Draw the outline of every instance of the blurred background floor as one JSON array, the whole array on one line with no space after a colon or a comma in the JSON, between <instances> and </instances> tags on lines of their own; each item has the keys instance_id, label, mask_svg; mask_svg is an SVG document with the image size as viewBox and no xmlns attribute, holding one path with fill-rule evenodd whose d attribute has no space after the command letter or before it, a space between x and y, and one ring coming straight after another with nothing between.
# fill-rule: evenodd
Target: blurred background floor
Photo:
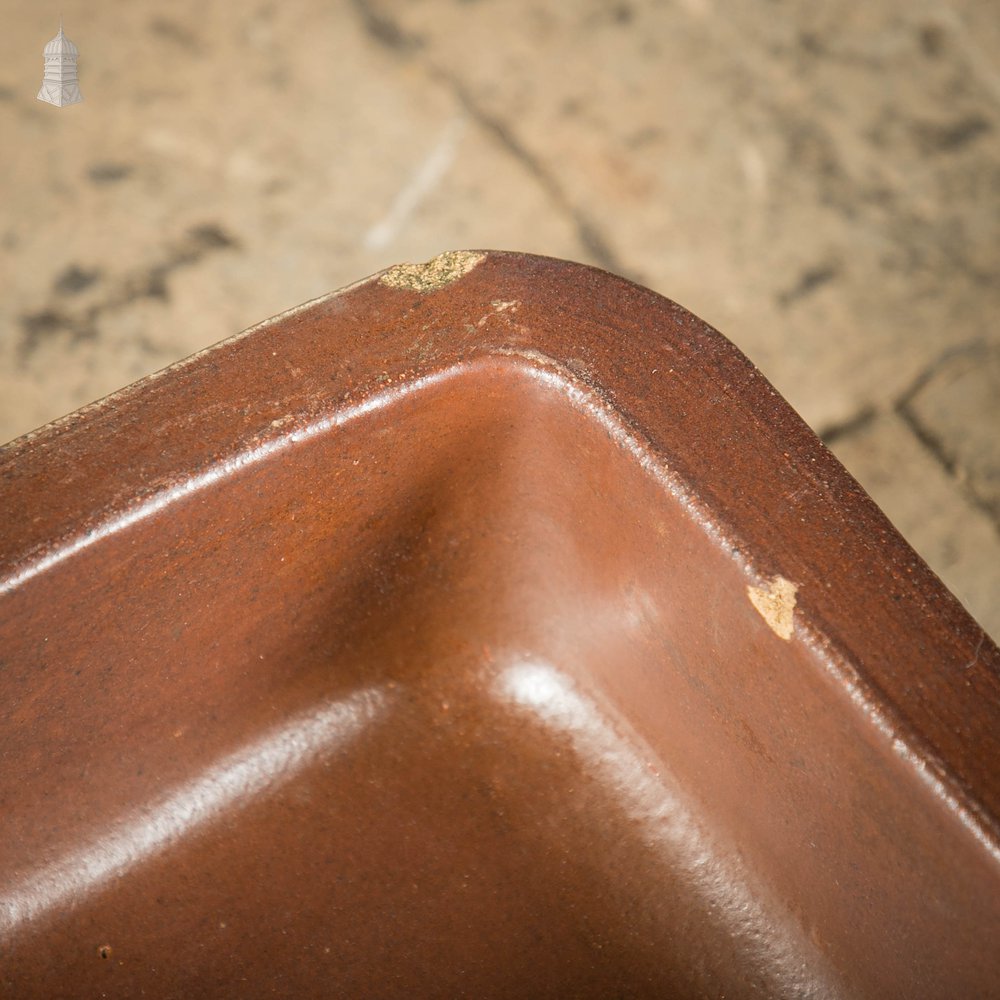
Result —
<instances>
[{"instance_id":1,"label":"blurred background floor","mask_svg":"<svg viewBox=\"0 0 1000 1000\"><path fill-rule=\"evenodd\" d=\"M1000 22L994 0L834 0L821 4L701 0L289 0L240 4L215 0L60 0L60 4L0 1L0 440L11 438L266 317L399 261L426 259L445 249L473 247L525 250L589 262L632 278L684 304L734 341L817 431L982 625L1000 637ZM82 104L59 109L37 101L44 45L56 32L61 11L67 36L78 46Z\"/></svg>"}]
</instances>

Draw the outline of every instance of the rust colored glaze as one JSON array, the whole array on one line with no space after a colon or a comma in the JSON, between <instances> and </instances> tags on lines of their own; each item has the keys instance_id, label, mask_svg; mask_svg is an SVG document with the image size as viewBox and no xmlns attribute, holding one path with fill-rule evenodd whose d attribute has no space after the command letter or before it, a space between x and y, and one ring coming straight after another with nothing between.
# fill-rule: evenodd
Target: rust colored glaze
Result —
<instances>
[{"instance_id":1,"label":"rust colored glaze","mask_svg":"<svg viewBox=\"0 0 1000 1000\"><path fill-rule=\"evenodd\" d=\"M677 305L619 278L576 264L509 253L454 253L425 266L396 268L274 319L10 445L0 455L0 995L23 997L1000 997L1000 653L797 416L729 342Z\"/></svg>"}]
</instances>

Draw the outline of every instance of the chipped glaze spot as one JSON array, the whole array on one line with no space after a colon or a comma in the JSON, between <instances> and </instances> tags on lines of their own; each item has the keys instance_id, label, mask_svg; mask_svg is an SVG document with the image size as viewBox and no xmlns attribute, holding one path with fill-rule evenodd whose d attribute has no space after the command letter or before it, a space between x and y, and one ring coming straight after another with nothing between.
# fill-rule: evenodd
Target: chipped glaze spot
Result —
<instances>
[{"instance_id":1,"label":"chipped glaze spot","mask_svg":"<svg viewBox=\"0 0 1000 1000\"><path fill-rule=\"evenodd\" d=\"M797 585L780 576L776 576L761 587L747 585L747 593L750 601L776 635L785 640L790 640L793 629L793 614L796 603Z\"/></svg>"},{"instance_id":2,"label":"chipped glaze spot","mask_svg":"<svg viewBox=\"0 0 1000 1000\"><path fill-rule=\"evenodd\" d=\"M447 251L422 264L403 263L393 266L379 277L379 283L390 287L420 292L433 291L455 281L473 269L485 258L486 254L470 251Z\"/></svg>"}]
</instances>

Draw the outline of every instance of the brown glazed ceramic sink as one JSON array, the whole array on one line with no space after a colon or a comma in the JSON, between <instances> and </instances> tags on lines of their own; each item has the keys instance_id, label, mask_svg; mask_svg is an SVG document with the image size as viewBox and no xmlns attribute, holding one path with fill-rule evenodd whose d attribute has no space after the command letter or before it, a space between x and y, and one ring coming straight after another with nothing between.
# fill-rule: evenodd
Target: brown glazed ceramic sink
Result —
<instances>
[{"instance_id":1,"label":"brown glazed ceramic sink","mask_svg":"<svg viewBox=\"0 0 1000 1000\"><path fill-rule=\"evenodd\" d=\"M400 266L263 324L8 446L0 455L0 990L14 997L1000 997L1000 653L803 423L730 342L675 304L614 276L571 263L507 253L451 253L423 266Z\"/></svg>"}]
</instances>

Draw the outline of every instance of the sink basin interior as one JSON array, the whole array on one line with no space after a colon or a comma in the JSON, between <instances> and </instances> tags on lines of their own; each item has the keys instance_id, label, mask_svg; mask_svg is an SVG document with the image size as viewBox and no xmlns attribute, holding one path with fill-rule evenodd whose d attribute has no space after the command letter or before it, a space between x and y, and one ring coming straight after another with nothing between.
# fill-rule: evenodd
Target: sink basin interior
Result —
<instances>
[{"instance_id":1,"label":"sink basin interior","mask_svg":"<svg viewBox=\"0 0 1000 1000\"><path fill-rule=\"evenodd\" d=\"M750 570L603 404L542 365L496 357L462 365L354 411L348 419L268 449L135 517L16 590L8 599L25 623L10 647L5 684L21 693L0 733L0 807L6 801L8 840L0 858L0 982L31 996L57 996L69 981L84 995L188 997L231 989L240 995L343 996L831 996L922 989L938 975L940 957L925 947L937 919L952 921L952 955L974 960L983 929L965 925L963 913L995 888L995 875L927 784L858 712L816 641L777 634L749 599ZM51 626L74 620L72 635Z\"/></svg>"}]
</instances>

